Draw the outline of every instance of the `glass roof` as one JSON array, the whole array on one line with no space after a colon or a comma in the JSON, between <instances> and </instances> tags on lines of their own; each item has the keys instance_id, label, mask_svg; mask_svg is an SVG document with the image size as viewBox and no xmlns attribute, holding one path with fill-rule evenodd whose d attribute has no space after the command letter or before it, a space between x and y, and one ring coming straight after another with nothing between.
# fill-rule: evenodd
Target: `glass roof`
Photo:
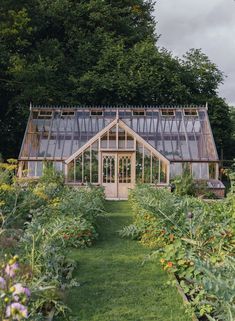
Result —
<instances>
[{"instance_id":1,"label":"glass roof","mask_svg":"<svg viewBox=\"0 0 235 321\"><path fill-rule=\"evenodd\" d=\"M31 107L30 114L26 131L20 154L20 159L44 159L65 160L74 153L99 132L116 118L120 119L128 126L155 148L159 152L171 161L217 161L218 158L208 118L206 107L157 107L151 106L145 107L97 107L93 108L77 107Z\"/></svg>"}]
</instances>

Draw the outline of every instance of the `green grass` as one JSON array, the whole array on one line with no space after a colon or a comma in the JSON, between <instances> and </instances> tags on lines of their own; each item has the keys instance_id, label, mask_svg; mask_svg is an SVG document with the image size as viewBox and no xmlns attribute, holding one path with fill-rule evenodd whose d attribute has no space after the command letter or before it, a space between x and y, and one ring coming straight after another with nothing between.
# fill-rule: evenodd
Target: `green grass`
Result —
<instances>
[{"instance_id":1,"label":"green grass","mask_svg":"<svg viewBox=\"0 0 235 321\"><path fill-rule=\"evenodd\" d=\"M160 265L156 262L145 260L149 252L146 248L142 247L137 241L122 239L118 235L117 231L132 221L131 214L131 210L127 201L107 201L107 209L108 213L107 217L99 218L100 239L94 247L82 250L73 250L71 256L78 261L79 266L76 272L76 276L82 285L66 292L67 303L71 309L76 321L148 321L152 320L159 321L192 321L186 315L182 300L177 291L166 283L168 276L165 272L161 270Z\"/></svg>"}]
</instances>

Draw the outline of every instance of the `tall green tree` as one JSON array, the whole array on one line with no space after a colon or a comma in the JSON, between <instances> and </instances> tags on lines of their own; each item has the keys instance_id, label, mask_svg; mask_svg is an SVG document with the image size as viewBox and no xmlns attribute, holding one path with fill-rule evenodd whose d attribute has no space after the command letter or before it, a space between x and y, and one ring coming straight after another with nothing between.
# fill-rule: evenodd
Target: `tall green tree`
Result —
<instances>
[{"instance_id":1,"label":"tall green tree","mask_svg":"<svg viewBox=\"0 0 235 321\"><path fill-rule=\"evenodd\" d=\"M0 109L1 114L0 127L1 134L0 149L5 157L17 156L25 128L30 101L36 104L147 104L202 104L208 103L218 149L224 149L226 153L230 148L225 144L229 139L231 122L228 116L228 106L218 95L217 90L219 85L223 80L223 75L216 66L199 50L190 50L182 60L175 57L165 49L158 48L153 15L154 2L150 0L19 0L2 0L0 4ZM221 139L219 127L229 134Z\"/></svg>"},{"instance_id":2,"label":"tall green tree","mask_svg":"<svg viewBox=\"0 0 235 321\"><path fill-rule=\"evenodd\" d=\"M224 75L214 63L199 49L192 49L185 54L182 63L184 70L184 80L187 85L187 89L192 100L194 102L198 104L203 104L208 103L208 112L212 129L218 152L220 158L231 159L235 153L231 150L232 128L232 123L229 106L218 94L219 85L223 83L224 79Z\"/></svg>"},{"instance_id":3,"label":"tall green tree","mask_svg":"<svg viewBox=\"0 0 235 321\"><path fill-rule=\"evenodd\" d=\"M25 127L28 110L29 102L58 104L87 102L83 92L78 90L79 82L90 69L100 61L104 50L112 43L122 43L126 51L140 41L147 38L154 42L156 38L154 31L154 20L152 16L153 6L152 1L133 0L117 1L94 0L86 1L64 0L2 0L0 4L0 102L1 120L0 124L1 136L0 149L5 156L17 156ZM93 103L100 103L99 94L94 96ZM110 102L115 103L111 96Z\"/></svg>"}]
</instances>

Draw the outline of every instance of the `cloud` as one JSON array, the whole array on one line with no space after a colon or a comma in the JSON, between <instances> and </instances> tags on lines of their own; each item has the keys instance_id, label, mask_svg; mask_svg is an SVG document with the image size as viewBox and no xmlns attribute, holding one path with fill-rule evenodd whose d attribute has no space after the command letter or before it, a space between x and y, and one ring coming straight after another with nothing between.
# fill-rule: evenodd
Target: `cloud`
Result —
<instances>
[{"instance_id":1,"label":"cloud","mask_svg":"<svg viewBox=\"0 0 235 321\"><path fill-rule=\"evenodd\" d=\"M165 47L175 55L182 56L185 52L191 48L202 48L202 51L209 56L227 76L224 83L220 88L220 95L226 99L228 103L235 105L235 1L230 0L157 0L155 14L157 22L157 34L161 34L158 44Z\"/></svg>"}]
</instances>

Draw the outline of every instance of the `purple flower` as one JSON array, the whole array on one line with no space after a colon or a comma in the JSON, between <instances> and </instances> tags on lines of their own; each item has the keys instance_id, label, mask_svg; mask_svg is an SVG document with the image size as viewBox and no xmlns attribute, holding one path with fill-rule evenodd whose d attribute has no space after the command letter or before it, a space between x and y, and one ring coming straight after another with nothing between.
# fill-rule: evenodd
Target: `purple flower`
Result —
<instances>
[{"instance_id":1,"label":"purple flower","mask_svg":"<svg viewBox=\"0 0 235 321\"><path fill-rule=\"evenodd\" d=\"M28 312L27 307L17 302L7 306L6 311L6 317L11 317L13 321L14 320L20 320L28 317Z\"/></svg>"},{"instance_id":2,"label":"purple flower","mask_svg":"<svg viewBox=\"0 0 235 321\"><path fill-rule=\"evenodd\" d=\"M0 277L0 289L3 289L1 290L5 289L6 285L6 282L4 278L2 277Z\"/></svg>"},{"instance_id":3,"label":"purple flower","mask_svg":"<svg viewBox=\"0 0 235 321\"><path fill-rule=\"evenodd\" d=\"M11 265L9 264L8 263L5 269L5 272L8 276L13 277L15 276L16 272L19 268L19 264L16 262Z\"/></svg>"},{"instance_id":4,"label":"purple flower","mask_svg":"<svg viewBox=\"0 0 235 321\"><path fill-rule=\"evenodd\" d=\"M30 297L31 293L29 289L30 288L25 287L24 290L26 292L24 292L27 297Z\"/></svg>"},{"instance_id":5,"label":"purple flower","mask_svg":"<svg viewBox=\"0 0 235 321\"><path fill-rule=\"evenodd\" d=\"M22 294L26 295L28 298L30 295L30 290L28 288L24 287L23 287L21 283L16 283L13 287L14 289L13 296L16 302L17 301L19 300L19 295Z\"/></svg>"}]
</instances>

